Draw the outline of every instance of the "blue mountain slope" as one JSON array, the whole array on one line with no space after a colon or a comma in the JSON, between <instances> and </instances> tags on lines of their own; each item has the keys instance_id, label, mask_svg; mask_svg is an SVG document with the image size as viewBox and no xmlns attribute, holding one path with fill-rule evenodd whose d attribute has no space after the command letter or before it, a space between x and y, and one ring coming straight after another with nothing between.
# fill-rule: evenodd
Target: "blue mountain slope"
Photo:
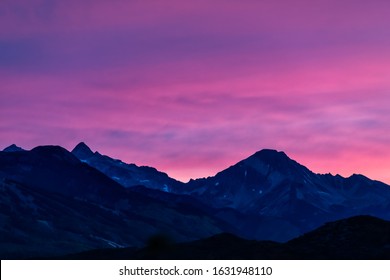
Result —
<instances>
[{"instance_id":1,"label":"blue mountain slope","mask_svg":"<svg viewBox=\"0 0 390 280\"><path fill-rule=\"evenodd\" d=\"M184 184L170 177L165 173L161 172L154 168L146 166L138 166L134 164L128 164L116 159L113 159L98 152L93 152L85 143L81 142L71 151L77 158L102 172L123 186L128 188L133 186L142 185L152 189L155 189L170 192L182 188Z\"/></svg>"},{"instance_id":2,"label":"blue mountain slope","mask_svg":"<svg viewBox=\"0 0 390 280\"><path fill-rule=\"evenodd\" d=\"M288 157L285 153L272 150L262 150L211 177L190 181L187 187L194 196L217 207L228 207L239 210L243 213L249 214L283 218L295 224L304 232L315 228L324 222L356 215L366 214L390 220L390 187L383 183L371 180L361 175L354 175L348 178L344 178L338 175L334 176L329 174L325 175L316 174Z\"/></svg>"},{"instance_id":3,"label":"blue mountain slope","mask_svg":"<svg viewBox=\"0 0 390 280\"><path fill-rule=\"evenodd\" d=\"M58 255L68 252L102 247L125 246L143 246L152 235L164 233L176 241L193 240L225 231L226 223L219 219L208 216L200 208L182 207L174 202L162 201L142 193L125 188L96 169L78 160L73 154L58 146L42 146L29 151L17 152L0 152L0 221L1 225L0 236L0 258L32 258L44 255Z\"/></svg>"},{"instance_id":4,"label":"blue mountain slope","mask_svg":"<svg viewBox=\"0 0 390 280\"><path fill-rule=\"evenodd\" d=\"M176 181L170 178L165 174L155 170L148 173L135 165L127 165L120 161L92 152L85 144L81 143L73 150L74 154L84 154L84 161L98 169L118 182L128 187L136 184L178 195L189 195L214 209L225 209L219 213L237 212L234 216L244 214L252 222L266 219L289 224L287 232L285 226L279 224L275 227L269 222L269 230L275 232L284 228L285 236L268 235L268 239L283 241L313 229L326 222L356 215L371 215L385 219L390 219L390 187L380 182L371 180L361 175L354 175L348 178L338 175L334 176L329 174L315 174L304 166L291 159L283 152L267 149L262 150L211 177L193 180L185 184ZM251 227L252 234L248 234L247 222L240 235L255 239L260 238L259 232L264 232L264 227L261 222L261 228ZM229 219L230 214L220 214L220 218ZM83 153L77 150L87 151Z\"/></svg>"},{"instance_id":5,"label":"blue mountain slope","mask_svg":"<svg viewBox=\"0 0 390 280\"><path fill-rule=\"evenodd\" d=\"M79 143L71 153L58 146L41 146L28 151L13 148L0 153L0 197L3 228L0 235L7 250L21 250L11 239L15 230L27 238L31 232L32 241L42 240L35 236L36 223L54 226L56 234L49 235L50 245L56 250L60 247L55 238L61 236L74 245L77 240L73 234L81 237L80 244L88 244L89 248L103 246L109 243L130 246L141 246L149 236L159 232L169 233L177 241L192 240L222 232L229 232L244 238L284 242L316 228L327 222L358 215L370 215L384 219L390 219L390 186L360 175L354 175L348 178L326 174L316 174L288 157L285 153L272 150L262 150L211 177L194 180L184 184L151 167L140 167L134 164L128 164L93 151L83 143ZM23 230L10 221L18 221L22 216L24 220L17 224L26 224ZM96 228L102 228L105 234L96 236ZM79 227L89 219L94 225ZM87 236L91 235L100 237L99 242ZM105 215L92 215L104 210ZM67 224L61 232L61 222ZM54 217L65 217L61 221Z\"/></svg>"}]
</instances>

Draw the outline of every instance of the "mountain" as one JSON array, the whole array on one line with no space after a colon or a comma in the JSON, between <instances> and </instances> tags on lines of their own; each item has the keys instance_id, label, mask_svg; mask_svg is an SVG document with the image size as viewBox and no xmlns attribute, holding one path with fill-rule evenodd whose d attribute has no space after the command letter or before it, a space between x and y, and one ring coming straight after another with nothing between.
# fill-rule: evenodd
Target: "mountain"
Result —
<instances>
[{"instance_id":1,"label":"mountain","mask_svg":"<svg viewBox=\"0 0 390 280\"><path fill-rule=\"evenodd\" d=\"M297 258L302 259L390 259L390 222L377 218L369 216L356 216L350 218L327 223L319 228L300 237L288 242L287 245L297 253Z\"/></svg>"},{"instance_id":2,"label":"mountain","mask_svg":"<svg viewBox=\"0 0 390 280\"><path fill-rule=\"evenodd\" d=\"M71 152L80 160L95 168L123 186L128 188L141 185L153 189L169 192L175 190L182 189L184 185L183 183L171 178L165 173L161 172L154 168L145 166L138 166L134 164L127 164L119 160L108 157L97 152L93 152L85 143L81 142Z\"/></svg>"},{"instance_id":3,"label":"mountain","mask_svg":"<svg viewBox=\"0 0 390 280\"><path fill-rule=\"evenodd\" d=\"M17 146L14 144L13 144L9 146L4 149L3 152L17 152L24 151L24 149L20 148L22 147Z\"/></svg>"},{"instance_id":4,"label":"mountain","mask_svg":"<svg viewBox=\"0 0 390 280\"><path fill-rule=\"evenodd\" d=\"M191 180L186 188L193 195L207 204L217 207L227 207L238 210L247 215L256 215L279 218L290 222L300 229L300 233L304 233L330 221L363 214L376 216L385 219L390 219L390 187L383 183L371 180L361 175L354 175L348 178L344 178L338 175L334 176L328 174L324 175L316 174L288 157L285 153L272 150L262 150L211 177L195 180Z\"/></svg>"},{"instance_id":5,"label":"mountain","mask_svg":"<svg viewBox=\"0 0 390 280\"><path fill-rule=\"evenodd\" d=\"M140 166L133 164L127 164L119 160L113 159L98 152L93 152L85 143L81 142L71 152L83 162L97 169L109 177L125 187L136 191L152 197L161 200L183 204L184 200L187 204L191 202L192 207L201 207L203 210L208 211L208 215L223 221L231 226L228 231L242 237L252 239L266 239L278 241L286 241L297 236L304 231L298 226L286 219L273 216L272 217L256 213L244 213L240 207L233 208L228 205L220 205L216 203L218 199L212 195L207 199L203 196L197 196L192 192L191 183L185 184L170 178L167 174L150 167ZM200 187L195 190L200 192Z\"/></svg>"},{"instance_id":6,"label":"mountain","mask_svg":"<svg viewBox=\"0 0 390 280\"><path fill-rule=\"evenodd\" d=\"M369 215L386 220L390 220L390 187L380 182L371 180L363 175L353 175L348 178L326 174L316 174L290 158L285 153L272 150L262 150L211 177L194 180L184 184L153 168L128 164L93 151L84 143L80 143L70 152L59 146L40 146L28 151L17 149L12 145L0 154L0 258L38 258L42 256L55 256L96 249L130 247L136 250L162 234L174 243L189 242L224 233L229 235L216 236L216 240L228 240L232 235L234 240L269 240L261 244L269 248L280 248L280 242L294 246L289 241L330 222L358 215ZM287 251L277 251L279 257Z\"/></svg>"},{"instance_id":7,"label":"mountain","mask_svg":"<svg viewBox=\"0 0 390 280\"><path fill-rule=\"evenodd\" d=\"M327 174L323 175L314 173L304 166L289 158L284 152L268 149L262 150L211 177L193 180L185 184L168 177L166 174L149 167L139 167L134 164L127 164L92 151L83 143L79 143L72 152L81 160L99 170L123 186L133 188L138 185L176 195L169 200L182 200L183 195L194 200L194 204L207 205L209 209L215 209L210 214L234 226L234 233L242 237L252 239L264 239L284 242L316 228L326 222L358 215L367 214L386 219L390 219L390 187L383 183L371 180L361 175L354 175L348 178ZM161 199L164 195L143 189L143 193Z\"/></svg>"},{"instance_id":8,"label":"mountain","mask_svg":"<svg viewBox=\"0 0 390 280\"><path fill-rule=\"evenodd\" d=\"M355 174L348 178L338 175L334 176L329 174L315 174L304 166L291 159L283 152L267 149L262 150L211 177L193 180L185 184L170 178L167 174L150 167L138 166L134 164L128 164L93 151L86 145L80 142L71 152L82 161L97 169L123 186L129 188L137 186L141 186L174 194L183 195L189 195L215 208L226 208L239 210L241 213L284 218L306 218L309 212L315 217L324 215L333 219L337 219L354 215L367 214L384 218L390 218L386 211L390 209L390 187L383 183Z\"/></svg>"},{"instance_id":9,"label":"mountain","mask_svg":"<svg viewBox=\"0 0 390 280\"><path fill-rule=\"evenodd\" d=\"M104 203L123 192L121 186L100 172L81 162L74 156L62 147L56 146L41 146L28 151L13 153L0 153L0 176L7 179L35 188L82 199L89 199L99 203Z\"/></svg>"},{"instance_id":10,"label":"mountain","mask_svg":"<svg viewBox=\"0 0 390 280\"><path fill-rule=\"evenodd\" d=\"M90 148L83 142L80 142L80 143L76 145L74 149L72 150L72 154L73 154L78 158L81 160L84 160L89 158L93 156L94 154Z\"/></svg>"},{"instance_id":11,"label":"mountain","mask_svg":"<svg viewBox=\"0 0 390 280\"><path fill-rule=\"evenodd\" d=\"M189 242L173 244L168 240L161 238L141 249L130 248L94 250L61 257L67 259L185 259L189 260L198 259L215 259L219 260L230 259L263 259L282 260L303 259L314 260L312 259L330 260L351 259L355 260L362 259L367 260L390 259L390 222L368 216L357 216L350 218L331 222L311 232L285 243L265 241L246 240L230 234L220 234L203 239Z\"/></svg>"},{"instance_id":12,"label":"mountain","mask_svg":"<svg viewBox=\"0 0 390 280\"><path fill-rule=\"evenodd\" d=\"M79 158L81 161L95 168L117 182L130 190L134 191L158 200L164 203L169 203L177 205L181 207L202 209L208 216L224 222L224 229L237 235L245 238L256 239L269 239L279 241L285 241L297 236L301 233L300 229L286 220L275 217L268 217L261 215L242 214L240 209L234 209L226 207L218 207L217 209L213 203L204 203L202 198L193 195L187 191L188 185L170 178L167 174L150 167L140 166L133 164L127 164L119 160L113 159L98 152L93 152L85 143L81 142L72 150L72 154Z\"/></svg>"},{"instance_id":13,"label":"mountain","mask_svg":"<svg viewBox=\"0 0 390 280\"><path fill-rule=\"evenodd\" d=\"M176 241L194 240L228 230L225 222L210 216L203 210L189 205L184 207L174 202L163 201L124 187L94 168L76 158L73 154L58 146L43 146L21 152L0 152L0 255L1 259L18 258L35 258L43 255L51 256L97 248L137 246L143 246L149 238L157 234L163 233Z\"/></svg>"}]
</instances>

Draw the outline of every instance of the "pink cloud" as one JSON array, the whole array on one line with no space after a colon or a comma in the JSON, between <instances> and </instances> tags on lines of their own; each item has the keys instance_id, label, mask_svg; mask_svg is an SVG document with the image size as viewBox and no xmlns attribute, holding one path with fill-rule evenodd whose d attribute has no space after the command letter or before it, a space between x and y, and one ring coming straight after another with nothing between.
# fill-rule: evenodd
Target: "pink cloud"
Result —
<instances>
[{"instance_id":1,"label":"pink cloud","mask_svg":"<svg viewBox=\"0 0 390 280\"><path fill-rule=\"evenodd\" d=\"M243 1L238 5L233 1L146 1L35 1L3 1L0 5L0 26L8 26L0 30L0 75L4 77L0 87L0 146L15 143L28 148L43 144L60 144L70 149L80 141L85 141L99 151L130 162L152 165L180 179L211 175L262 148L275 148L284 151L316 172L338 172L346 175L357 172L390 182L386 169L390 168L389 136L385 133L390 127L389 105L390 23L387 13L389 2L383 1L303 1Z\"/></svg>"}]
</instances>

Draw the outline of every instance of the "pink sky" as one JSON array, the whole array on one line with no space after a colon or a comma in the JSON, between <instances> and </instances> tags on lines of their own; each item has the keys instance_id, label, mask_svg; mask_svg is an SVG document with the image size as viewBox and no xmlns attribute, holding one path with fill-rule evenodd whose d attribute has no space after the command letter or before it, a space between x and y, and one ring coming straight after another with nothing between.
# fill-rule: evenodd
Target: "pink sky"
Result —
<instances>
[{"instance_id":1,"label":"pink sky","mask_svg":"<svg viewBox=\"0 0 390 280\"><path fill-rule=\"evenodd\" d=\"M70 150L80 141L86 142L92 149L130 163L153 166L180 180L209 176L264 148L282 150L314 172L340 174L346 177L356 172L390 184L390 1L369 1L351 0L257 1L252 0L180 1L24 0L6 0L0 3L0 149L14 143L27 149L44 144L58 144Z\"/></svg>"}]
</instances>

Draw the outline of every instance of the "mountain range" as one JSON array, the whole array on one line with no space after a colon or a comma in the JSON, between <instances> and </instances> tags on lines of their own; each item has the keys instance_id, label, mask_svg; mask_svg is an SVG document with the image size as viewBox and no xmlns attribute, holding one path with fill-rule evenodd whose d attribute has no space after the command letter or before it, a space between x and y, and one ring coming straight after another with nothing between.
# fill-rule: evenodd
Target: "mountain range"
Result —
<instances>
[{"instance_id":1,"label":"mountain range","mask_svg":"<svg viewBox=\"0 0 390 280\"><path fill-rule=\"evenodd\" d=\"M268 240L257 247L260 252L252 252L251 256L262 258L263 244L272 244L272 254L292 258L334 258L335 254L323 253L317 255L308 249L307 244L313 244L328 236L328 242L338 244L337 236L330 237L329 222L343 223L353 216L375 216L377 231L389 235L387 222L381 220L390 220L390 186L358 174L347 178L327 174L316 174L288 157L285 153L267 149L260 151L211 177L198 179L183 183L154 168L125 163L93 151L84 143L80 143L71 152L59 146L40 146L28 151L14 145L9 146L0 153L0 258L5 259L55 258L61 256L74 256L81 251L94 252L107 249L131 252L127 257L144 258L141 247L148 249L155 239L161 237L186 252L187 259L193 252L194 259L206 256L195 252L204 245L223 240L239 244ZM348 226L348 240L353 240L361 225L361 235L371 235L366 224L374 217L353 220L353 226ZM389 239L384 238L381 251L375 247L375 253L366 254L367 258L388 256ZM300 253L293 255L287 252L294 245ZM234 252L229 257L246 257ZM328 228L321 229L327 222Z\"/></svg>"}]
</instances>

